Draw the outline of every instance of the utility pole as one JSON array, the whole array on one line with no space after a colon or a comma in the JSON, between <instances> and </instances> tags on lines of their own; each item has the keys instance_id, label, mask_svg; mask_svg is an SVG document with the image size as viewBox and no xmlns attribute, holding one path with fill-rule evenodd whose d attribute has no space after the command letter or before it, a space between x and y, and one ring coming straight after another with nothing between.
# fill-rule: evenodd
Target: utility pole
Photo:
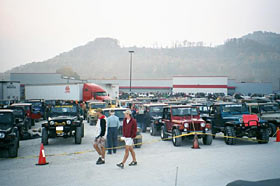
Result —
<instances>
[{"instance_id":1,"label":"utility pole","mask_svg":"<svg viewBox=\"0 0 280 186\"><path fill-rule=\"evenodd\" d=\"M131 50L130 52L129 50L130 56L130 96L132 92L131 91L131 87L132 83L131 85L132 81L131 83L132 79L132 54L135 52Z\"/></svg>"}]
</instances>

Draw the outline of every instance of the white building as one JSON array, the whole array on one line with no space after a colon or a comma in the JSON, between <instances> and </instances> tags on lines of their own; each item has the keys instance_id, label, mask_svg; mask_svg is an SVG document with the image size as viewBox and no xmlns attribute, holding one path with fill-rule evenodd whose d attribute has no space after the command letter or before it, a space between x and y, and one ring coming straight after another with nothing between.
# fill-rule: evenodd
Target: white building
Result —
<instances>
[{"instance_id":1,"label":"white building","mask_svg":"<svg viewBox=\"0 0 280 186\"><path fill-rule=\"evenodd\" d=\"M204 92L205 93L223 93L227 96L228 84L228 77L226 76L174 76L173 79L173 92L176 93L188 93L186 94L194 93L192 94Z\"/></svg>"}]
</instances>

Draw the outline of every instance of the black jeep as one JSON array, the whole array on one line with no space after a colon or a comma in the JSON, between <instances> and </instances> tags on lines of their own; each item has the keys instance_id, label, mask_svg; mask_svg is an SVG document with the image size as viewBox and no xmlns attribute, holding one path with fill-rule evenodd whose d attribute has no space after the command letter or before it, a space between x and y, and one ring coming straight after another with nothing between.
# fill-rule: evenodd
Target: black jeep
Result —
<instances>
[{"instance_id":1,"label":"black jeep","mask_svg":"<svg viewBox=\"0 0 280 186\"><path fill-rule=\"evenodd\" d=\"M225 102L214 103L210 108L210 112L209 116L206 121L212 124L212 133L215 134L221 132L226 136L230 136L224 138L226 144L231 145L236 144L236 137L239 138L246 136L250 138L256 137L259 143L268 143L269 139L269 132L268 128L269 128L268 124L264 121L259 119L257 115L254 114L250 115L249 112L248 107L244 104Z\"/></svg>"},{"instance_id":2,"label":"black jeep","mask_svg":"<svg viewBox=\"0 0 280 186\"><path fill-rule=\"evenodd\" d=\"M48 119L47 118L47 123L42 124L42 137L41 139L43 144L46 145L48 144L48 138L63 137L70 137L74 136L75 138L75 144L81 144L82 140L82 138L84 135L84 128L83 119L81 118L78 106L75 104L70 104L68 105L58 105L51 107Z\"/></svg>"},{"instance_id":3,"label":"black jeep","mask_svg":"<svg viewBox=\"0 0 280 186\"><path fill-rule=\"evenodd\" d=\"M18 121L19 123L18 119L15 119L13 112L13 110L5 109L0 109L0 148L3 149L8 149L8 151L9 157L13 157L11 158L17 157L18 153L19 143L19 133L17 125Z\"/></svg>"}]
</instances>

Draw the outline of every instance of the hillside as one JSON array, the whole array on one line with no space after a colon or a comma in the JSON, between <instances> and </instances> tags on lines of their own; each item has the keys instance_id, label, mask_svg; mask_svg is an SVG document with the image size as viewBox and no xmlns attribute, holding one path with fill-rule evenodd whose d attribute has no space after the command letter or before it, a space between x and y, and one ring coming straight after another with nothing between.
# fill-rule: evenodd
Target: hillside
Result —
<instances>
[{"instance_id":1,"label":"hillside","mask_svg":"<svg viewBox=\"0 0 280 186\"><path fill-rule=\"evenodd\" d=\"M280 75L280 35L275 33L258 31L239 38L228 39L224 44L216 47L204 47L199 45L191 46L179 45L175 48L140 48L134 47L130 48L120 47L118 40L109 38L99 38L92 41L83 46L80 46L46 61L29 63L12 69L7 72L56 72L57 68L70 67L84 79L105 78L129 78L129 50L134 50L133 61L133 78L167 78L176 75L226 75L237 80L248 81L273 81L275 89L278 88Z\"/></svg>"}]
</instances>

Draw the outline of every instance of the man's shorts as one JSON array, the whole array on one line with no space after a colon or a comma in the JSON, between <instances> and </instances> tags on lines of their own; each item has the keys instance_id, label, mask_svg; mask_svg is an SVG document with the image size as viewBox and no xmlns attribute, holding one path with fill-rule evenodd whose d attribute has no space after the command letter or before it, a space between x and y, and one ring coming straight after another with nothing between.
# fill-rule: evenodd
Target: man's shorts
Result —
<instances>
[{"instance_id":1,"label":"man's shorts","mask_svg":"<svg viewBox=\"0 0 280 186\"><path fill-rule=\"evenodd\" d=\"M134 142L132 138L121 137L122 140L125 141L125 145L128 146L133 146L134 144Z\"/></svg>"},{"instance_id":2,"label":"man's shorts","mask_svg":"<svg viewBox=\"0 0 280 186\"><path fill-rule=\"evenodd\" d=\"M106 141L107 140L103 137L98 137L100 138L95 139L93 143L94 144L96 144L100 147L105 147Z\"/></svg>"}]
</instances>

